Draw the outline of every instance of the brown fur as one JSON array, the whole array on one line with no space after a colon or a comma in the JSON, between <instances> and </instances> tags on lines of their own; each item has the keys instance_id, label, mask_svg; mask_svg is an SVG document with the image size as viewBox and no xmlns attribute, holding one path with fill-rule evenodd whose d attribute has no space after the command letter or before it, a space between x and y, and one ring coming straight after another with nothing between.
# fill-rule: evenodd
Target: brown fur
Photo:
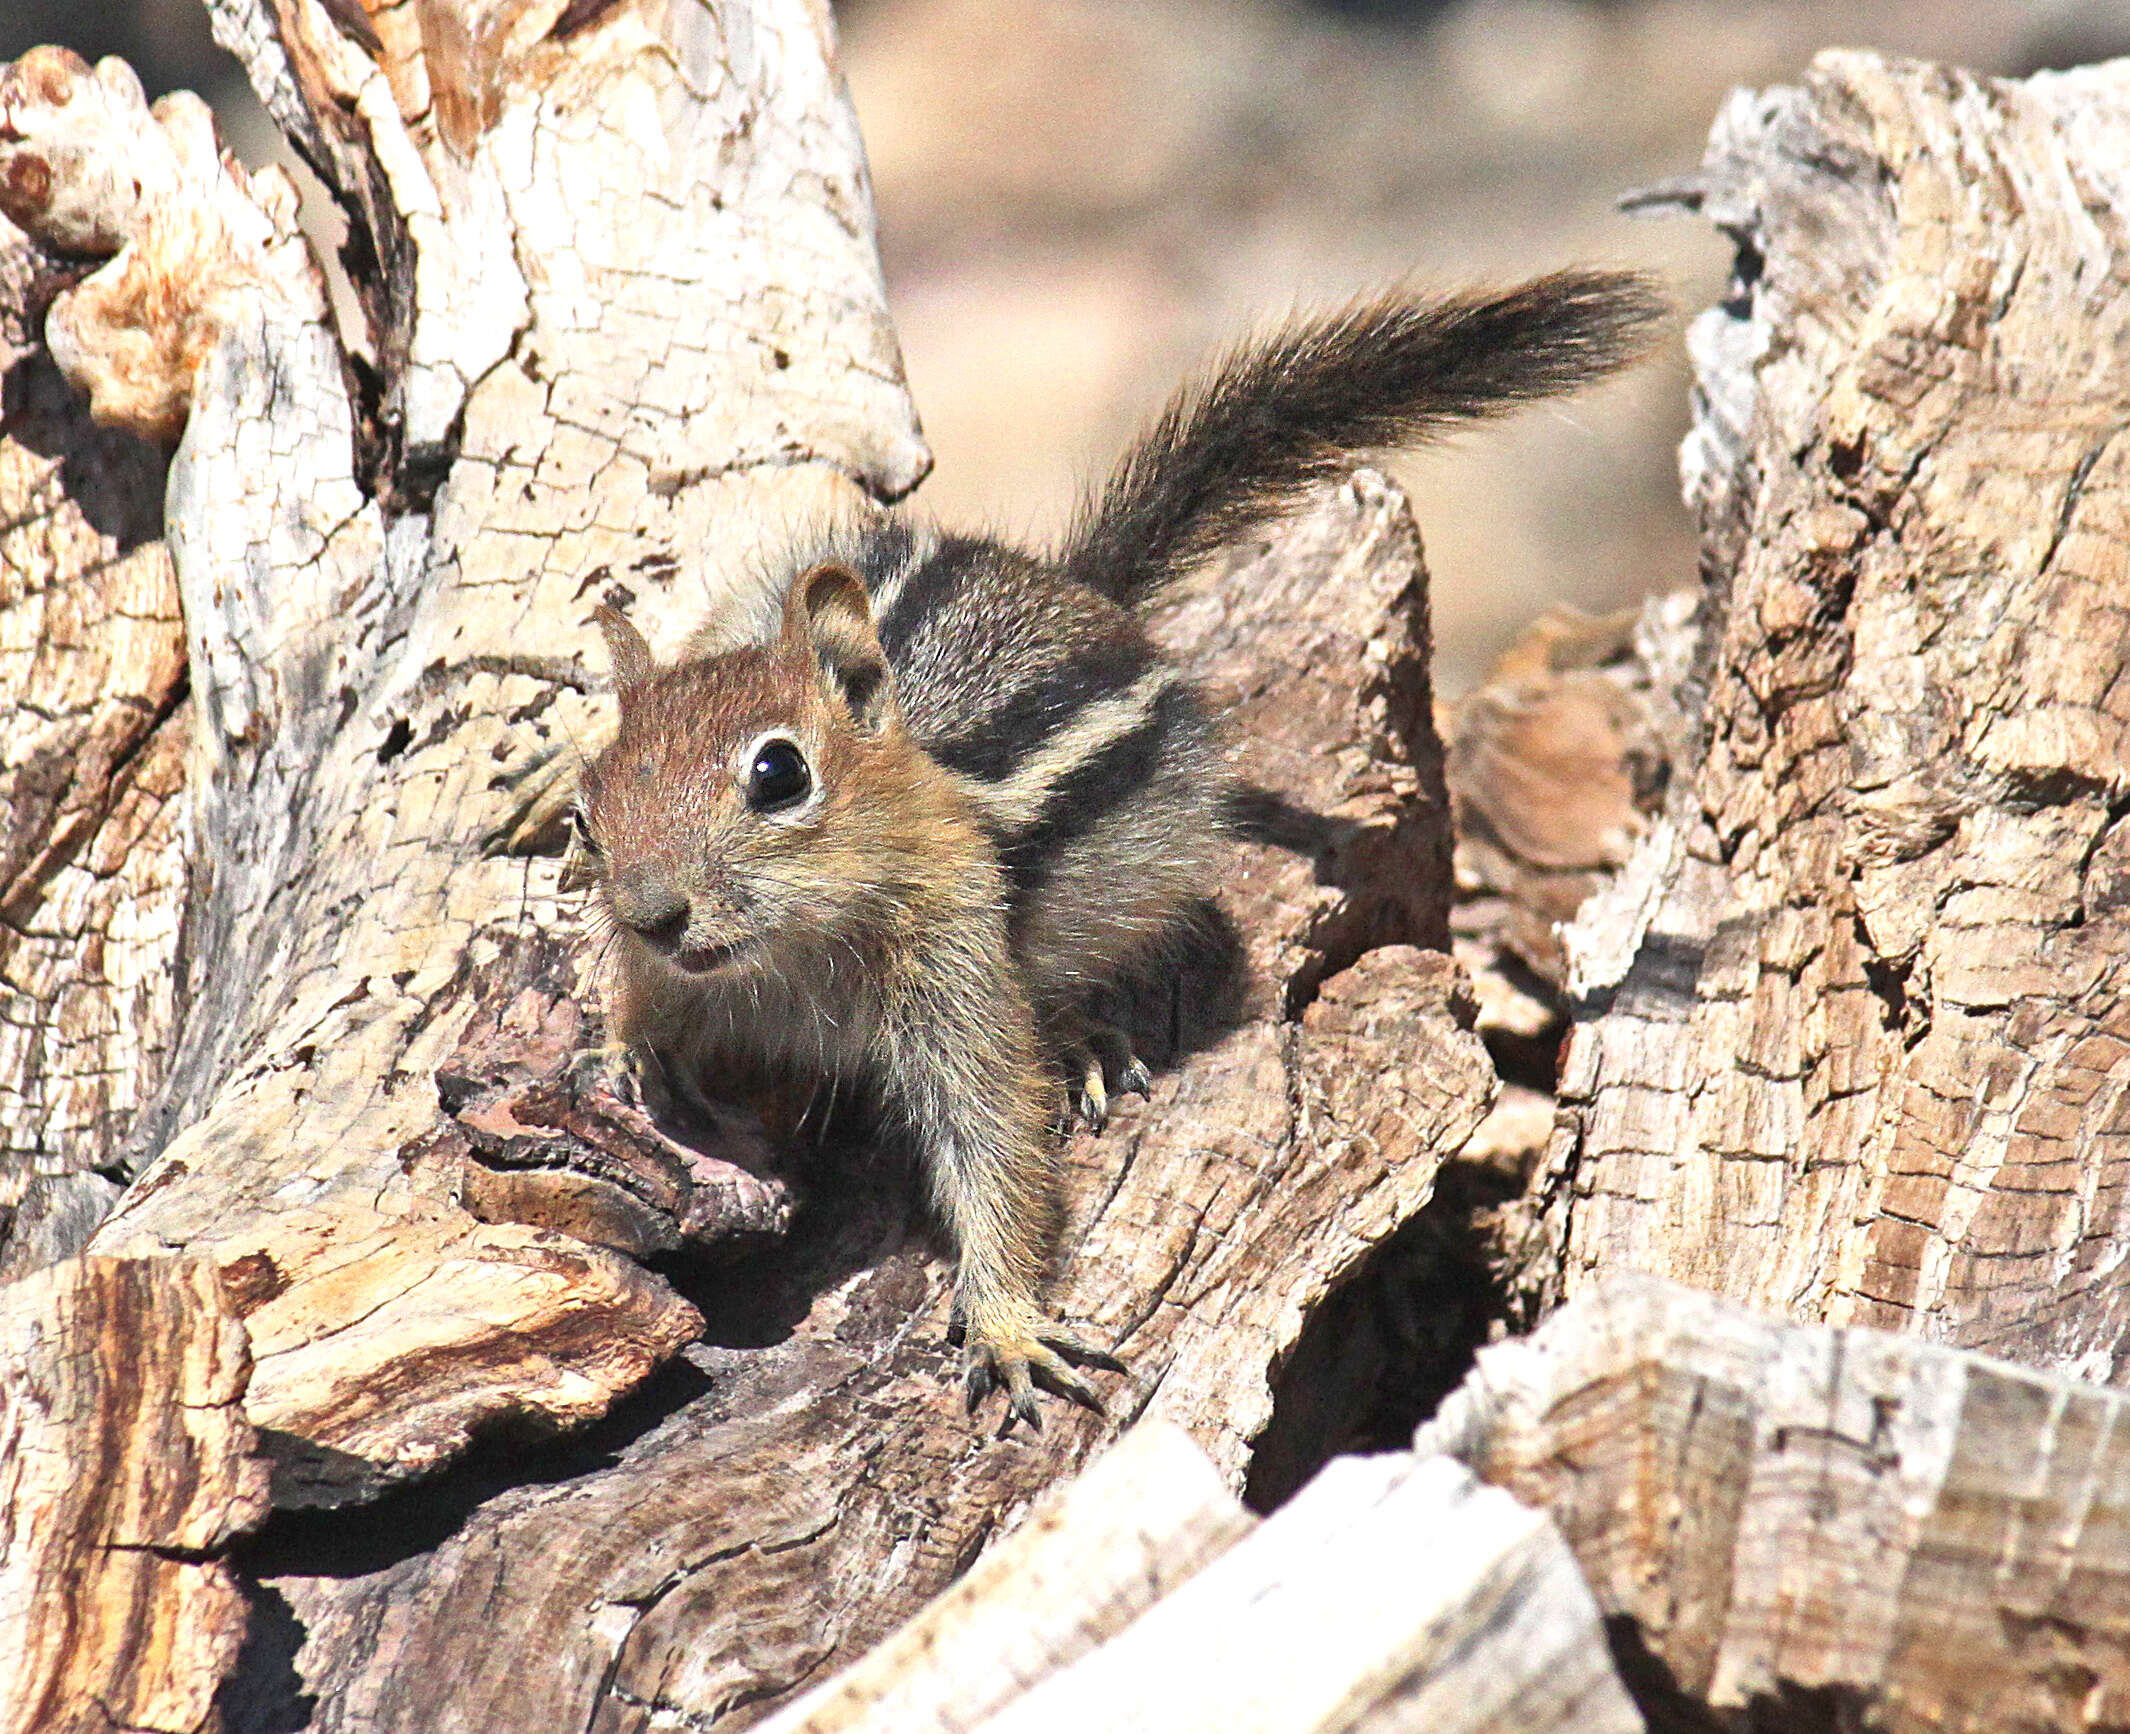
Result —
<instances>
[{"instance_id":1,"label":"brown fur","mask_svg":"<svg viewBox=\"0 0 2130 1734\"><path fill-rule=\"evenodd\" d=\"M618 1035L696 1077L745 1061L820 1075L869 1075L924 1147L932 1195L961 1255L956 1307L975 1385L1004 1384L1017 1412L1033 1420L1031 1380L1093 1402L1064 1359L1108 1360L1043 1318L1037 1301L1056 1210L1056 1151L1047 1131L1050 1086L1038 1052L1034 1010L1013 959L998 862L966 795L908 736L860 592L824 566L793 586L780 640L654 671L632 628L606 620L623 684L621 731L584 777L583 808L603 897L618 931ZM773 731L804 751L818 792L790 816L751 812L742 789L750 747Z\"/></svg>"}]
</instances>

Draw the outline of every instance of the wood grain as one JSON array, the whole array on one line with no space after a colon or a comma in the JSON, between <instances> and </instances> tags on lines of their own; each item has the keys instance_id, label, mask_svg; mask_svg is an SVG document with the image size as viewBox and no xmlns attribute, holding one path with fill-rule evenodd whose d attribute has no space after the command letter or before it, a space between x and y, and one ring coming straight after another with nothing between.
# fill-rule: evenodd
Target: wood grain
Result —
<instances>
[{"instance_id":1,"label":"wood grain","mask_svg":"<svg viewBox=\"0 0 2130 1734\"><path fill-rule=\"evenodd\" d=\"M1253 1534L1150 1609L1117 1637L1047 1679L981 1726L989 1734L1056 1734L1096 1727L1129 1734L1389 1734L1396 1730L1585 1730L1592 1734L1640 1734L1643 1723L1613 1672L1596 1606L1553 1525L1443 1457L1339 1458Z\"/></svg>"},{"instance_id":2,"label":"wood grain","mask_svg":"<svg viewBox=\"0 0 2130 1734\"><path fill-rule=\"evenodd\" d=\"M182 835L183 769L191 725L178 591L160 526L164 454L130 435L97 428L52 361L42 337L44 307L84 270L0 218L0 803L0 1281L76 1252L116 1197L140 1110L155 1098L177 1036L179 925L191 877Z\"/></svg>"},{"instance_id":3,"label":"wood grain","mask_svg":"<svg viewBox=\"0 0 2130 1734\"><path fill-rule=\"evenodd\" d=\"M1840 1725L1889 1730L2094 1730L2120 1725L2130 1700L2130 1559L2130 1396L1885 1331L1794 1326L1658 1278L1614 1276L1549 1320L1533 1337L1483 1350L1477 1370L1419 1435L1415 1449L1445 1451L1559 1523L1605 1613L1629 1620L1643 1702L1678 1718L1783 1730Z\"/></svg>"},{"instance_id":4,"label":"wood grain","mask_svg":"<svg viewBox=\"0 0 2130 1734\"><path fill-rule=\"evenodd\" d=\"M2123 1089L2130 1078L2124 816L2130 793L2121 375L2130 358L2130 186L2117 171L2130 130L2130 74L2119 64L2013 82L1860 55L1824 55L1802 85L1733 98L1698 177L1669 190L1741 240L1737 293L1695 323L1699 418L1685 453L1711 574L1700 759L1636 854L1569 933L1571 988L1592 1010L1569 1044L1547 1189L1568 1293L1621 1269L1648 1269L1803 1319L1881 1324L2104 1380L2116 1378L2126 1313Z\"/></svg>"},{"instance_id":5,"label":"wood grain","mask_svg":"<svg viewBox=\"0 0 2130 1734\"><path fill-rule=\"evenodd\" d=\"M200 1261L85 1258L61 1262L0 1289L0 1728L11 1734L101 1734L114 1729L206 1734L216 1726L212 1703L246 1631L247 1601L222 1556L235 1534L256 1524L267 1511L266 1473L241 1407L248 1362L244 1338L211 1267Z\"/></svg>"},{"instance_id":6,"label":"wood grain","mask_svg":"<svg viewBox=\"0 0 2130 1734\"><path fill-rule=\"evenodd\" d=\"M1249 1533L1255 1523L1188 1435L1172 1423L1149 1419L1129 1431L1074 1480L1043 1495L1017 1529L989 1549L963 1577L857 1663L761 1725L763 1734L823 1734L870 1729L877 1734L952 1734L975 1726L1117 1633Z\"/></svg>"}]
</instances>

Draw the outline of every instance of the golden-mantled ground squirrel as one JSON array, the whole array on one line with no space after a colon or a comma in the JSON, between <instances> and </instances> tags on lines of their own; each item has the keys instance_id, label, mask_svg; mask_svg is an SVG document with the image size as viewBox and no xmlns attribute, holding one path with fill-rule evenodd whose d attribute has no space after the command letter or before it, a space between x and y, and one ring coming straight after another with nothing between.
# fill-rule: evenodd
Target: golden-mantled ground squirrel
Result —
<instances>
[{"instance_id":1,"label":"golden-mantled ground squirrel","mask_svg":"<svg viewBox=\"0 0 2130 1734\"><path fill-rule=\"evenodd\" d=\"M712 622L675 667L657 668L642 636L610 608L600 609L620 701L619 734L584 774L577 826L618 940L617 1035L710 1087L734 1064L829 1078L863 1076L915 1141L960 1259L956 1304L970 1404L1003 1385L1013 1414L1038 1424L1034 1385L1097 1407L1076 1366L1122 1370L1110 1356L1046 1316L1040 1296L1058 1209L1058 1145L1049 1125L1059 1091L1099 1126L1110 1089L1146 1090L1146 1072L1102 1014L1103 995L1210 886L1231 782L1207 705L1143 632L1137 610L1200 560L1284 509L1362 450L1412 443L1439 425L1575 388L1621 366L1643 348L1666 307L1653 285L1634 274L1567 271L1502 292L1423 300L1394 294L1244 348L1178 399L1134 445L1057 554L1047 559L882 513L790 550L768 581L764 619Z\"/></svg>"}]
</instances>

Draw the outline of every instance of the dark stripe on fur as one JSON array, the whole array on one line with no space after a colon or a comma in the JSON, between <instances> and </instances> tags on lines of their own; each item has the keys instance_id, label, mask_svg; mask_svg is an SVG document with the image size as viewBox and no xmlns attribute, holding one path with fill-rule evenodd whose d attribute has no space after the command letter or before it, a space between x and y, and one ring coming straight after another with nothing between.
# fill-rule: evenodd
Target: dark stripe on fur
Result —
<instances>
[{"instance_id":1,"label":"dark stripe on fur","mask_svg":"<svg viewBox=\"0 0 2130 1734\"><path fill-rule=\"evenodd\" d=\"M999 841L1010 901L1019 906L1041 889L1054 867L1057 850L1073 839L1090 831L1115 809L1136 797L1160 770L1178 731L1200 732L1205 722L1193 692L1179 683L1162 689L1146 721L1076 766L1054 784L1040 812L1028 826Z\"/></svg>"},{"instance_id":2,"label":"dark stripe on fur","mask_svg":"<svg viewBox=\"0 0 2130 1734\"><path fill-rule=\"evenodd\" d=\"M852 552L853 563L869 597L877 598L882 587L910 565L914 557L917 538L909 525L899 520L882 516L869 523Z\"/></svg>"},{"instance_id":3,"label":"dark stripe on fur","mask_svg":"<svg viewBox=\"0 0 2130 1734\"><path fill-rule=\"evenodd\" d=\"M1060 556L1066 575L1121 604L1135 607L1212 553L1288 507L1307 486L1344 471L1357 451L1414 444L1445 423L1477 417L1583 386L1625 365L1646 349L1669 304L1651 279L1636 273L1568 270L1508 290L1421 301L1396 294L1303 324L1233 353L1203 384L1185 390L1128 452Z\"/></svg>"},{"instance_id":4,"label":"dark stripe on fur","mask_svg":"<svg viewBox=\"0 0 2130 1734\"><path fill-rule=\"evenodd\" d=\"M980 539L966 536L944 536L930 556L907 576L899 592L875 623L881 646L892 668L899 668L915 638L932 616L942 609L971 574L982 569L985 562L996 558L996 551Z\"/></svg>"},{"instance_id":5,"label":"dark stripe on fur","mask_svg":"<svg viewBox=\"0 0 2130 1734\"><path fill-rule=\"evenodd\" d=\"M1002 781L1090 704L1126 692L1157 660L1151 646L1137 637L1112 639L1081 647L1077 654L1044 668L1025 687L997 698L980 732L923 743L930 756L953 772L986 781Z\"/></svg>"}]
</instances>

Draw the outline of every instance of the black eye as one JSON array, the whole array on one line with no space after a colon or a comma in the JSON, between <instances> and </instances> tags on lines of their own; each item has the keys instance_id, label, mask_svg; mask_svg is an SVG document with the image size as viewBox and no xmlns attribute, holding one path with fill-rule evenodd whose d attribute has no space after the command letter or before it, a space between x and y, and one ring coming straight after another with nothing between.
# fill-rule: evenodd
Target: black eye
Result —
<instances>
[{"instance_id":1,"label":"black eye","mask_svg":"<svg viewBox=\"0 0 2130 1734\"><path fill-rule=\"evenodd\" d=\"M569 822L576 840L587 853L595 857L600 856L603 852L591 829L586 813L581 805L573 805L569 811Z\"/></svg>"},{"instance_id":2,"label":"black eye","mask_svg":"<svg viewBox=\"0 0 2130 1734\"><path fill-rule=\"evenodd\" d=\"M797 745L786 739L772 738L762 742L756 749L746 778L746 796L749 806L758 813L771 813L788 809L805 800L812 788L812 778L806 759Z\"/></svg>"}]
</instances>

